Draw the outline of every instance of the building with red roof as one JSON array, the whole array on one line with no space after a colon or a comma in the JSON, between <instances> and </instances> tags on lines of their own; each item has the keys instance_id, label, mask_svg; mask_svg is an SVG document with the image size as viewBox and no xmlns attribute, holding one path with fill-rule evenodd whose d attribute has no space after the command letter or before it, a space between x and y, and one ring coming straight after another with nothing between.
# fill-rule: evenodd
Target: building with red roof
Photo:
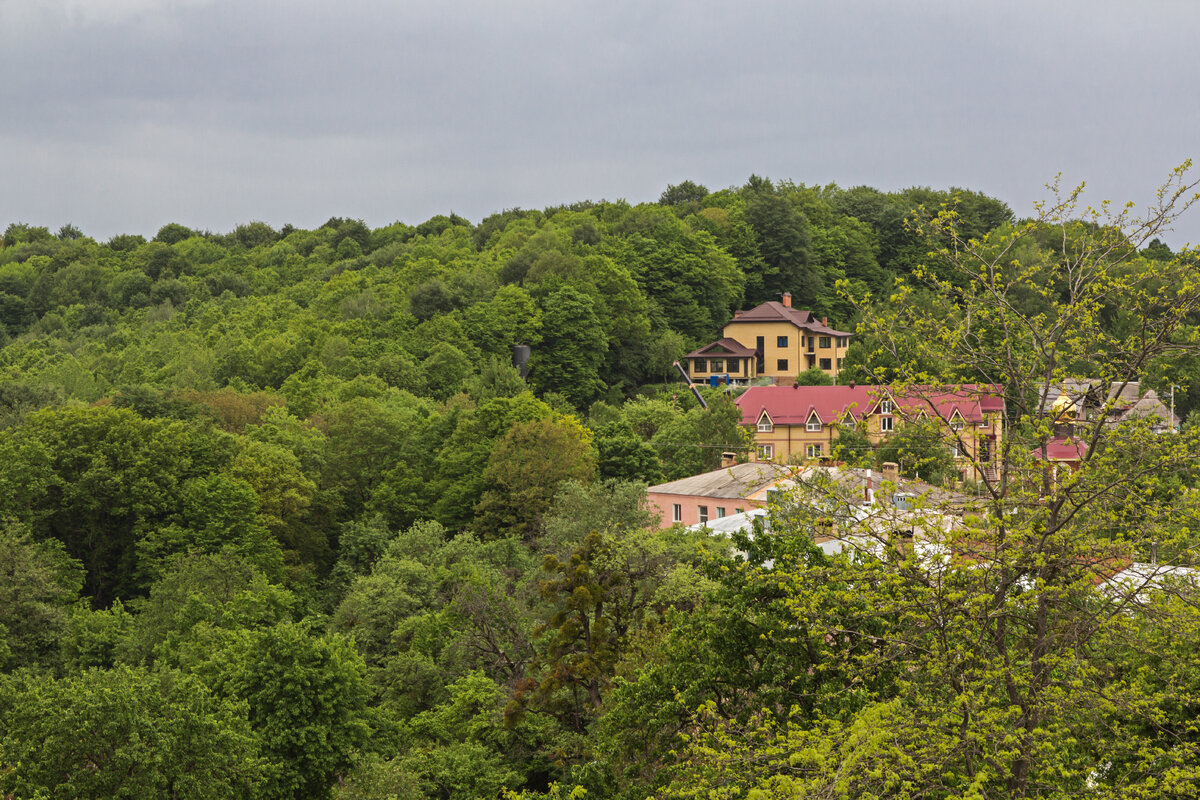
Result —
<instances>
[{"instance_id":1,"label":"building with red roof","mask_svg":"<svg viewBox=\"0 0 1200 800\"><path fill-rule=\"evenodd\" d=\"M784 293L782 302L770 301L749 310L735 312L734 318L724 326L722 339L687 354L688 373L692 380L703 382L715 376L733 383L745 383L760 377L770 378L778 382L789 382L800 373L815 367L836 379L852 334L829 327L827 318L818 319L809 311L791 307L791 293Z\"/></svg>"},{"instance_id":2,"label":"building with red roof","mask_svg":"<svg viewBox=\"0 0 1200 800\"><path fill-rule=\"evenodd\" d=\"M783 462L829 458L841 429L852 428L862 431L870 442L876 446L902 425L913 421L932 420L945 432L946 446L952 451L961 479L977 479L995 462L1004 434L1004 401L1002 387L995 385L966 384L907 388L901 392L886 386L754 386L744 392L735 400L742 413L742 423L754 433L760 458Z\"/></svg>"}]
</instances>

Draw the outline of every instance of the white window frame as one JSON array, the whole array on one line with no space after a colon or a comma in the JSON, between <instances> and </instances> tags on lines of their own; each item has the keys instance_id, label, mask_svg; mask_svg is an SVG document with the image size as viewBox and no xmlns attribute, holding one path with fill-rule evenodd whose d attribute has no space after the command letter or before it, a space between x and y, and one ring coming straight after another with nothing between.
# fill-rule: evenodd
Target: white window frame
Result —
<instances>
[{"instance_id":1,"label":"white window frame","mask_svg":"<svg viewBox=\"0 0 1200 800\"><path fill-rule=\"evenodd\" d=\"M813 444L808 444L806 447L806 458L819 458L823 455L822 451L823 449L822 444L818 443Z\"/></svg>"},{"instance_id":2,"label":"white window frame","mask_svg":"<svg viewBox=\"0 0 1200 800\"><path fill-rule=\"evenodd\" d=\"M715 518L719 519L726 516L726 511L725 507L715 507Z\"/></svg>"},{"instance_id":3,"label":"white window frame","mask_svg":"<svg viewBox=\"0 0 1200 800\"><path fill-rule=\"evenodd\" d=\"M708 506L704 505L697 505L698 515L698 522L702 524L707 523L709 518L708 513Z\"/></svg>"},{"instance_id":4,"label":"white window frame","mask_svg":"<svg viewBox=\"0 0 1200 800\"><path fill-rule=\"evenodd\" d=\"M769 460L773 458L773 444L760 444L758 447L758 453L760 458L768 459Z\"/></svg>"},{"instance_id":5,"label":"white window frame","mask_svg":"<svg viewBox=\"0 0 1200 800\"><path fill-rule=\"evenodd\" d=\"M881 400L879 406L879 413L884 414L892 414L894 408L892 400Z\"/></svg>"},{"instance_id":6,"label":"white window frame","mask_svg":"<svg viewBox=\"0 0 1200 800\"><path fill-rule=\"evenodd\" d=\"M880 418L880 428L881 432L890 432L894 430L893 422L893 418L889 416L885 416Z\"/></svg>"},{"instance_id":7,"label":"white window frame","mask_svg":"<svg viewBox=\"0 0 1200 800\"><path fill-rule=\"evenodd\" d=\"M682 505L677 503L672 505L672 521L677 523L682 521Z\"/></svg>"},{"instance_id":8,"label":"white window frame","mask_svg":"<svg viewBox=\"0 0 1200 800\"><path fill-rule=\"evenodd\" d=\"M764 433L769 433L773 432L773 424L769 417L764 412L764 415L759 420L757 424L757 432Z\"/></svg>"},{"instance_id":9,"label":"white window frame","mask_svg":"<svg viewBox=\"0 0 1200 800\"><path fill-rule=\"evenodd\" d=\"M815 414L811 415L806 423L806 431L811 432L820 432L824 426Z\"/></svg>"}]
</instances>

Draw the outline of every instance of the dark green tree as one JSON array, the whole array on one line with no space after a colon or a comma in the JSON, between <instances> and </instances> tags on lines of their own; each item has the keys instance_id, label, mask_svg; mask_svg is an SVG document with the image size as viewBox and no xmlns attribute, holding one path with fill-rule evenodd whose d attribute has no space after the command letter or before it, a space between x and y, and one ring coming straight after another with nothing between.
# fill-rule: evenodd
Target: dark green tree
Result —
<instances>
[{"instance_id":1,"label":"dark green tree","mask_svg":"<svg viewBox=\"0 0 1200 800\"><path fill-rule=\"evenodd\" d=\"M530 379L540 392L556 392L565 396L578 408L586 408L602 391L605 383L600 373L608 348L608 344L591 298L569 286L563 286L545 298L542 313L542 341L535 351L530 363Z\"/></svg>"}]
</instances>

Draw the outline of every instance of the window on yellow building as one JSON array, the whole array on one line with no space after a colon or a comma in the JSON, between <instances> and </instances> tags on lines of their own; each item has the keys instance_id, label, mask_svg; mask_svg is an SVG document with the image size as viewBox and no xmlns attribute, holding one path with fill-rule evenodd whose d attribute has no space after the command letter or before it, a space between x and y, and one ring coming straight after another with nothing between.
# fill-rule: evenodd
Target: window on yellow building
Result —
<instances>
[{"instance_id":1,"label":"window on yellow building","mask_svg":"<svg viewBox=\"0 0 1200 800\"><path fill-rule=\"evenodd\" d=\"M825 370L832 370L832 363L831 359L827 358L820 358L819 363L820 369Z\"/></svg>"},{"instance_id":2,"label":"window on yellow building","mask_svg":"<svg viewBox=\"0 0 1200 800\"><path fill-rule=\"evenodd\" d=\"M785 373L788 369L788 359L777 359L777 370Z\"/></svg>"},{"instance_id":3,"label":"window on yellow building","mask_svg":"<svg viewBox=\"0 0 1200 800\"><path fill-rule=\"evenodd\" d=\"M786 348L788 345L788 336L777 336L777 347L782 348Z\"/></svg>"},{"instance_id":4,"label":"window on yellow building","mask_svg":"<svg viewBox=\"0 0 1200 800\"><path fill-rule=\"evenodd\" d=\"M693 371L697 373L702 373L707 371L707 360L700 358L693 360Z\"/></svg>"},{"instance_id":5,"label":"window on yellow building","mask_svg":"<svg viewBox=\"0 0 1200 800\"><path fill-rule=\"evenodd\" d=\"M822 454L822 444L809 444L806 448L806 456L809 458L819 458Z\"/></svg>"},{"instance_id":6,"label":"window on yellow building","mask_svg":"<svg viewBox=\"0 0 1200 800\"><path fill-rule=\"evenodd\" d=\"M889 432L893 430L893 417L882 417L880 420L880 430L884 432Z\"/></svg>"},{"instance_id":7,"label":"window on yellow building","mask_svg":"<svg viewBox=\"0 0 1200 800\"><path fill-rule=\"evenodd\" d=\"M709 359L709 371L712 373L719 373L724 371L724 359Z\"/></svg>"},{"instance_id":8,"label":"window on yellow building","mask_svg":"<svg viewBox=\"0 0 1200 800\"><path fill-rule=\"evenodd\" d=\"M827 349L831 347L831 337L827 336L820 336L819 339L819 347L822 349Z\"/></svg>"}]
</instances>

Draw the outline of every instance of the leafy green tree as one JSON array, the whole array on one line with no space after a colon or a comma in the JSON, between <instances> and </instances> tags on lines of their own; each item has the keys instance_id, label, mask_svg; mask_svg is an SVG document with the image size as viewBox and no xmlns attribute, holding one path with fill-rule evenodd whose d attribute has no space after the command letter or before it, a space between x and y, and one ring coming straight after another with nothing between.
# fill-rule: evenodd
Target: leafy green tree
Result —
<instances>
[{"instance_id":1,"label":"leafy green tree","mask_svg":"<svg viewBox=\"0 0 1200 800\"><path fill-rule=\"evenodd\" d=\"M246 705L214 696L199 680L184 674L121 667L113 670L89 670L61 680L19 679L8 684L0 695L6 723L0 738L0 757L9 767L0 777L0 790L11 796L58 798L231 798L257 797L267 767L259 754L259 741L246 721Z\"/></svg>"},{"instance_id":2,"label":"leafy green tree","mask_svg":"<svg viewBox=\"0 0 1200 800\"><path fill-rule=\"evenodd\" d=\"M879 462L896 462L903 477L923 480L940 486L955 478L955 460L949 449L951 444L940 424L930 421L910 421L899 426L897 430L881 442L875 453Z\"/></svg>"},{"instance_id":3,"label":"leafy green tree","mask_svg":"<svg viewBox=\"0 0 1200 800\"><path fill-rule=\"evenodd\" d=\"M534 538L557 489L564 481L571 480L588 483L595 474L595 460L588 434L573 417L561 420L543 419L514 425L496 444L491 453L483 477L490 489L484 492L476 509L478 530L490 536L513 535Z\"/></svg>"},{"instance_id":4,"label":"leafy green tree","mask_svg":"<svg viewBox=\"0 0 1200 800\"><path fill-rule=\"evenodd\" d=\"M834 385L833 379L824 371L815 366L807 369L796 376L795 383L802 386L823 386Z\"/></svg>"},{"instance_id":5,"label":"leafy green tree","mask_svg":"<svg viewBox=\"0 0 1200 800\"><path fill-rule=\"evenodd\" d=\"M0 629L4 630L4 641L7 658L0 660L0 670L19 666L51 665L60 638L65 634L69 621L69 609L78 599L83 583L83 569L79 563L68 557L62 544L55 540L35 541L25 527L10 523L0 529L0 614Z\"/></svg>"},{"instance_id":6,"label":"leafy green tree","mask_svg":"<svg viewBox=\"0 0 1200 800\"><path fill-rule=\"evenodd\" d=\"M202 425L156 419L146 421L129 409L76 408L64 410L46 410L30 414L21 428L0 433L0 445L9 457L0 468L0 483L13 487L5 498L5 513L30 522L35 535L55 537L64 543L70 556L80 559L88 571L87 591L101 606L117 595L136 595L140 580L137 562L137 542L161 526L173 525L184 510L182 485L225 468L232 454L232 440L225 434ZM211 510L214 523L219 510L196 501L189 512L190 524L204 526ZM214 537L223 537L215 528L211 528Z\"/></svg>"},{"instance_id":7,"label":"leafy green tree","mask_svg":"<svg viewBox=\"0 0 1200 800\"><path fill-rule=\"evenodd\" d=\"M178 223L168 223L160 228L153 240L168 245L172 245L197 235L194 231Z\"/></svg>"},{"instance_id":8,"label":"leafy green tree","mask_svg":"<svg viewBox=\"0 0 1200 800\"><path fill-rule=\"evenodd\" d=\"M267 762L267 778L261 793L264 798L329 798L336 780L351 767L356 754L370 732L366 720L367 688L362 660L348 640L336 635L317 637L300 625L286 623L245 634L219 655L218 692L246 703L250 725L261 743L261 752Z\"/></svg>"},{"instance_id":9,"label":"leafy green tree","mask_svg":"<svg viewBox=\"0 0 1200 800\"><path fill-rule=\"evenodd\" d=\"M705 187L690 180L686 180L678 184L671 184L660 196L658 203L665 206L686 206L699 205L709 193Z\"/></svg>"},{"instance_id":10,"label":"leafy green tree","mask_svg":"<svg viewBox=\"0 0 1200 800\"><path fill-rule=\"evenodd\" d=\"M533 355L530 365L530 379L541 392L557 392L567 397L577 407L586 408L605 387L600 372L608 346L594 303L588 296L569 286L564 286L548 296L543 303L542 320L542 342Z\"/></svg>"},{"instance_id":11,"label":"leafy green tree","mask_svg":"<svg viewBox=\"0 0 1200 800\"><path fill-rule=\"evenodd\" d=\"M595 444L598 456L598 474L600 478L627 481L638 481L649 484L658 483L662 476L662 465L654 448L636 434L630 424L623 418L599 427L595 434Z\"/></svg>"},{"instance_id":12,"label":"leafy green tree","mask_svg":"<svg viewBox=\"0 0 1200 800\"><path fill-rule=\"evenodd\" d=\"M191 553L173 559L164 575L151 587L148 596L131 602L136 613L126 625L123 638L116 646L120 659L130 663L149 665L164 662L171 665L190 665L207 657L207 650L223 642L223 632L234 632L267 627L290 620L299 609L299 600L291 591L273 582L250 561L229 553Z\"/></svg>"},{"instance_id":13,"label":"leafy green tree","mask_svg":"<svg viewBox=\"0 0 1200 800\"><path fill-rule=\"evenodd\" d=\"M784 292L792 292L798 305L811 306L824 291L820 276L811 266L811 234L807 218L783 195L775 191L768 181L765 188L751 192L745 208L745 217L755 234L762 266L759 271L747 271L747 303L754 304L776 299Z\"/></svg>"},{"instance_id":14,"label":"leafy green tree","mask_svg":"<svg viewBox=\"0 0 1200 800\"><path fill-rule=\"evenodd\" d=\"M838 435L834 442L831 453L834 459L844 461L849 467L875 467L877 459L874 446L861 428L842 425L838 427Z\"/></svg>"},{"instance_id":15,"label":"leafy green tree","mask_svg":"<svg viewBox=\"0 0 1200 800\"><path fill-rule=\"evenodd\" d=\"M667 474L667 479L672 480L718 469L724 452L743 453L747 448L747 434L741 424L741 411L730 399L719 395L709 400L709 409L694 407L683 414L667 421L654 433L650 442L656 449Z\"/></svg>"},{"instance_id":16,"label":"leafy green tree","mask_svg":"<svg viewBox=\"0 0 1200 800\"><path fill-rule=\"evenodd\" d=\"M674 601L690 602L695 596L664 596L663 588L686 586L697 590L696 576L686 563L701 552L694 539L705 535L651 530L624 531L611 529L591 531L567 553L546 556L543 566L545 577L539 584L541 594L551 605L551 613L539 630L538 679L519 690L507 711L515 719L527 710L550 714L568 729L584 732L597 715L614 677L617 664L634 635ZM672 579L686 574L684 581Z\"/></svg>"}]
</instances>

